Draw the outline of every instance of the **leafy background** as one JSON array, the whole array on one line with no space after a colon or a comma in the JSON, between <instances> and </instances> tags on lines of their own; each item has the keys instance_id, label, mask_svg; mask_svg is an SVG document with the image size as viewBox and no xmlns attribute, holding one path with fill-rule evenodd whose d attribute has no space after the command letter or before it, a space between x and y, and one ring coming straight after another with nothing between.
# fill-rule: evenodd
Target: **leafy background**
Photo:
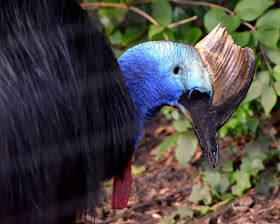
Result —
<instances>
[{"instance_id":1,"label":"leafy background","mask_svg":"<svg viewBox=\"0 0 280 224\"><path fill-rule=\"evenodd\" d=\"M225 156L221 156L220 166L215 169L210 168L204 162L199 172L201 183L193 185L189 201L195 204L205 206L199 212L203 215L209 213L209 206L225 200L231 200L244 194L247 190L252 188L261 193L268 193L271 188L279 184L280 160L279 130L280 118L279 108L280 86L280 44L279 40L280 20L280 14L279 1L269 0L229 0L205 1L161 0L156 1L150 0L106 0L102 1L94 0L84 0L79 2L85 8L113 48L117 58L127 49L142 42L153 40L171 40L193 45L206 35L219 23L226 28L236 44L242 47L249 46L256 54L256 74L251 87L245 99L231 118L219 131L220 138L245 136L245 153L237 164ZM159 151L156 156L156 160L160 158L164 152L170 148L175 149L175 155L182 167L195 155L198 143L189 123L178 111L168 107L164 107L161 112L165 118L172 123L176 131L173 135L163 141L159 146ZM184 207L179 208L177 212L162 220L161 223L174 223L175 217L183 219L194 216L196 210ZM230 153L236 153L236 147L230 143Z\"/></svg>"}]
</instances>

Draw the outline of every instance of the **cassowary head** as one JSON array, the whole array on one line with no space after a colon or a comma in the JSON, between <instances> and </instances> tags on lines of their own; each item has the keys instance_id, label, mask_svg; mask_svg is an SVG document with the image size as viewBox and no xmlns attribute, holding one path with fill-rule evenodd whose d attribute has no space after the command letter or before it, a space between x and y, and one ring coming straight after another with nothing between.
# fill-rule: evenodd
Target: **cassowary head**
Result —
<instances>
[{"instance_id":1,"label":"cassowary head","mask_svg":"<svg viewBox=\"0 0 280 224\"><path fill-rule=\"evenodd\" d=\"M161 41L144 43L131 48L120 57L119 63L125 77L126 84L129 90L137 111L140 124L141 125L158 111L164 105L169 105L177 108L185 115L190 122L197 136L204 155L207 159L210 165L214 168L218 163L218 154L219 148L217 131L222 127L239 105L247 92L254 76L255 62L254 52L248 48L243 49L234 44L233 40L227 33L225 28L221 28L219 24L211 33L193 47L177 43Z\"/></svg>"}]
</instances>

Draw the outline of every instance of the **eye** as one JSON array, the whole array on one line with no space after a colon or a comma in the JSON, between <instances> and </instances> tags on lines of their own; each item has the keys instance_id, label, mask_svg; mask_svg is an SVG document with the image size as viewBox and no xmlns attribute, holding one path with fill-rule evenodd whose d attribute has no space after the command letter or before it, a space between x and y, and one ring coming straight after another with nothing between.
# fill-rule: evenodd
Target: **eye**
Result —
<instances>
[{"instance_id":1,"label":"eye","mask_svg":"<svg viewBox=\"0 0 280 224\"><path fill-rule=\"evenodd\" d=\"M177 75L178 73L179 75L180 67L178 66L176 66L173 71L173 73Z\"/></svg>"},{"instance_id":2,"label":"eye","mask_svg":"<svg viewBox=\"0 0 280 224\"><path fill-rule=\"evenodd\" d=\"M189 96L190 98L194 100L198 100L202 98L203 97L203 93L198 90L192 90Z\"/></svg>"}]
</instances>

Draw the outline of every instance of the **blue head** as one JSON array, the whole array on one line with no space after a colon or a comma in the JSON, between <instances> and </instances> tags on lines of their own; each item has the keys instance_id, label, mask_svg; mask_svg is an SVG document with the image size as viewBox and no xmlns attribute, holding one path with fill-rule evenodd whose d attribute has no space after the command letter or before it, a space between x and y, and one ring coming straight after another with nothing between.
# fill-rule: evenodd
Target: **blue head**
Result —
<instances>
[{"instance_id":1,"label":"blue head","mask_svg":"<svg viewBox=\"0 0 280 224\"><path fill-rule=\"evenodd\" d=\"M128 50L120 57L118 61L125 78L126 84L136 108L141 128L148 119L157 113L162 106L169 105L178 108L188 119L192 125L199 140L202 149L209 162L212 166L216 166L218 161L218 138L217 131L229 118L244 97L250 85L254 72L254 56L252 51L238 47L232 44L232 40L224 30L218 27L219 34L215 33L214 37L209 34L210 38L206 38L200 42L194 47L182 44L164 41L150 42L138 45ZM221 43L228 41L225 45Z\"/></svg>"},{"instance_id":2,"label":"blue head","mask_svg":"<svg viewBox=\"0 0 280 224\"><path fill-rule=\"evenodd\" d=\"M187 93L191 94L193 91L197 91L208 94L211 98L213 94L213 89L210 78L210 75L204 66L203 66L198 54L193 47L177 43L161 41L149 42L135 46L127 51L120 57L118 61L125 78L126 83L138 111L138 114L141 120L146 121L152 116L156 114L163 105L180 106L178 101L183 94Z\"/></svg>"}]
</instances>

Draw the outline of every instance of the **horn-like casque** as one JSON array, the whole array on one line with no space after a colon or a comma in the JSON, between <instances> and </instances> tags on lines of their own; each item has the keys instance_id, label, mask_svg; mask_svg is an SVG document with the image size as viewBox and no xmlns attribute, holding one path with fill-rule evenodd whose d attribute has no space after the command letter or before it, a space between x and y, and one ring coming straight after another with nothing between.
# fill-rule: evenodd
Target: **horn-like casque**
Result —
<instances>
[{"instance_id":1,"label":"horn-like casque","mask_svg":"<svg viewBox=\"0 0 280 224\"><path fill-rule=\"evenodd\" d=\"M231 36L227 33L226 28L221 28L221 24L219 24L203 39L194 46L199 55L204 65L208 71L211 75L211 80L214 90L213 100L212 102L213 106L217 106L223 104L227 99L231 98L236 95L243 90L249 88L250 85L253 78L254 72L255 59L253 51L249 48L242 48L236 45L233 40Z\"/></svg>"}]
</instances>

